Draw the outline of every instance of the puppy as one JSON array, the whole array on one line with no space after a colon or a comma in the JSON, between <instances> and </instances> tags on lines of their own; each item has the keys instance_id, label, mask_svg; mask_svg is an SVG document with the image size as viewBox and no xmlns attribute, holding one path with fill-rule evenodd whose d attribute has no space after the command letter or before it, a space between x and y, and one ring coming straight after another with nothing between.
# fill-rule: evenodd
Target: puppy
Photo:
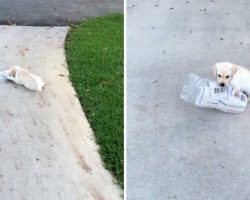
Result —
<instances>
[{"instance_id":1,"label":"puppy","mask_svg":"<svg viewBox=\"0 0 250 200\"><path fill-rule=\"evenodd\" d=\"M2 72L2 73L6 78L7 79L12 81L16 83L16 84L23 85L30 90L41 91L42 89L45 85L44 81L39 77L34 75L28 71L18 66L14 66L7 70Z\"/></svg>"},{"instance_id":2,"label":"puppy","mask_svg":"<svg viewBox=\"0 0 250 200\"><path fill-rule=\"evenodd\" d=\"M250 71L247 69L243 67L232 63L226 62L219 62L221 63L216 63L212 68L213 73L215 76L219 85L223 87L224 86L231 84L236 90L239 90L245 93L249 98L250 94Z\"/></svg>"}]
</instances>

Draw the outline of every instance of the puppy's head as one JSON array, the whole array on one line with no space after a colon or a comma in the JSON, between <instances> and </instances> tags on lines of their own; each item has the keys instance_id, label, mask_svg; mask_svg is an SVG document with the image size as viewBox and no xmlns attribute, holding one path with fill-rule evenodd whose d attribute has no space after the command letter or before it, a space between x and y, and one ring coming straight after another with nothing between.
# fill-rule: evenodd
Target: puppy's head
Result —
<instances>
[{"instance_id":1,"label":"puppy's head","mask_svg":"<svg viewBox=\"0 0 250 200\"><path fill-rule=\"evenodd\" d=\"M215 76L218 84L223 87L230 84L230 81L236 73L237 71L237 66L231 63L228 63L225 62L221 63L217 63L212 67L213 73Z\"/></svg>"}]
</instances>

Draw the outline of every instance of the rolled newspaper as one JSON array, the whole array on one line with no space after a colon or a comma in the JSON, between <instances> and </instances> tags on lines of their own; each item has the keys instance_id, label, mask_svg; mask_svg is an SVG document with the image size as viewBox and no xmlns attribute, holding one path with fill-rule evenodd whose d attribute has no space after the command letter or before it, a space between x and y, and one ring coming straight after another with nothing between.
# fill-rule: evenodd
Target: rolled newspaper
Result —
<instances>
[{"instance_id":1,"label":"rolled newspaper","mask_svg":"<svg viewBox=\"0 0 250 200\"><path fill-rule=\"evenodd\" d=\"M35 75L31 73L27 70L18 66L14 66L7 70L5 70L0 72L0 82L5 82L3 81L9 80L17 84L22 85L31 90L38 91L42 91L42 90L45 85L44 81L38 76Z\"/></svg>"},{"instance_id":2,"label":"rolled newspaper","mask_svg":"<svg viewBox=\"0 0 250 200\"><path fill-rule=\"evenodd\" d=\"M247 106L248 101L246 95L240 91L236 90L230 85L223 87L218 86L217 81L212 81L208 79L203 79L198 76L194 74L189 74L187 79L183 86L179 97L185 101L200 107L209 108L214 108L226 112L233 113L237 113L244 112Z\"/></svg>"}]
</instances>

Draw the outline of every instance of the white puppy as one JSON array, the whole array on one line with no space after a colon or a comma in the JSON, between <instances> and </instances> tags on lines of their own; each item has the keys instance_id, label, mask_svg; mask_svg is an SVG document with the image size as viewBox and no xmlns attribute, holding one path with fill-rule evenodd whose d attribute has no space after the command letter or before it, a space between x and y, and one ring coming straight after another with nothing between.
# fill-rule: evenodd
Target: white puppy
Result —
<instances>
[{"instance_id":1,"label":"white puppy","mask_svg":"<svg viewBox=\"0 0 250 200\"><path fill-rule=\"evenodd\" d=\"M14 66L7 70L1 72L1 75L5 77L7 79L12 81L16 83L16 84L23 85L30 90L41 91L42 89L45 85L44 81L39 77L34 75L28 71L18 66Z\"/></svg>"},{"instance_id":2,"label":"white puppy","mask_svg":"<svg viewBox=\"0 0 250 200\"><path fill-rule=\"evenodd\" d=\"M225 86L229 84L231 84L234 88L243 92L250 96L250 71L247 69L243 67L232 63L226 62L219 62L221 63L216 63L212 68L213 72L216 77L217 81L220 86Z\"/></svg>"}]
</instances>

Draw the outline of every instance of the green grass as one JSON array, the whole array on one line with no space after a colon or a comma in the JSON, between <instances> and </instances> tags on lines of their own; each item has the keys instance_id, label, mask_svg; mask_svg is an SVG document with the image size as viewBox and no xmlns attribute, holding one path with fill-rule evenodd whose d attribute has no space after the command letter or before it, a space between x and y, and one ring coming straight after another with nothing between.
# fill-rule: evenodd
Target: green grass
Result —
<instances>
[{"instance_id":1,"label":"green grass","mask_svg":"<svg viewBox=\"0 0 250 200\"><path fill-rule=\"evenodd\" d=\"M124 147L123 126L123 95L124 91L123 86L123 14L113 14L107 16L89 19L74 27L70 30L65 44L66 54L71 80L75 89L84 111L95 134L96 141L100 146L100 153L105 166L116 178L119 184L123 187L123 176L124 172L123 161Z\"/></svg>"}]
</instances>

